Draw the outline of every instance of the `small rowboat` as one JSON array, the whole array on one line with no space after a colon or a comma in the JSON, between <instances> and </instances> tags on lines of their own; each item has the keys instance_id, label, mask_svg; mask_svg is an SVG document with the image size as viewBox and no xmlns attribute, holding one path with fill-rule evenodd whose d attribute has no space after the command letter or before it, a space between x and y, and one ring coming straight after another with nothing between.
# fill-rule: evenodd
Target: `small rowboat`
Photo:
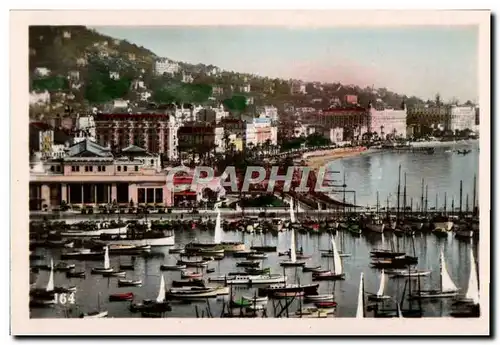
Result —
<instances>
[{"instance_id":1,"label":"small rowboat","mask_svg":"<svg viewBox=\"0 0 500 345\"><path fill-rule=\"evenodd\" d=\"M316 272L321 270L322 269L320 265L318 266L304 266L302 269L303 272Z\"/></svg>"},{"instance_id":2,"label":"small rowboat","mask_svg":"<svg viewBox=\"0 0 500 345\"><path fill-rule=\"evenodd\" d=\"M108 316L108 311L93 311L95 312L83 313L80 316L80 318L104 318Z\"/></svg>"},{"instance_id":3,"label":"small rowboat","mask_svg":"<svg viewBox=\"0 0 500 345\"><path fill-rule=\"evenodd\" d=\"M332 294L323 294L321 295L306 295L305 298L306 300L313 301L331 301L334 299L334 295Z\"/></svg>"},{"instance_id":4,"label":"small rowboat","mask_svg":"<svg viewBox=\"0 0 500 345\"><path fill-rule=\"evenodd\" d=\"M250 260L256 260L265 259L269 256L265 253L259 253L255 252L257 253L252 253L248 255L247 254L247 259Z\"/></svg>"},{"instance_id":5,"label":"small rowboat","mask_svg":"<svg viewBox=\"0 0 500 345\"><path fill-rule=\"evenodd\" d=\"M85 271L68 271L70 272L66 272L66 277L69 278L85 278L86 274L85 275Z\"/></svg>"},{"instance_id":6,"label":"small rowboat","mask_svg":"<svg viewBox=\"0 0 500 345\"><path fill-rule=\"evenodd\" d=\"M105 277L124 277L126 276L126 272L124 271L113 271L111 272L105 272L101 274Z\"/></svg>"},{"instance_id":7,"label":"small rowboat","mask_svg":"<svg viewBox=\"0 0 500 345\"><path fill-rule=\"evenodd\" d=\"M132 292L128 292L126 293L121 293L111 294L109 297L109 301L130 301L134 299L134 295Z\"/></svg>"},{"instance_id":8,"label":"small rowboat","mask_svg":"<svg viewBox=\"0 0 500 345\"><path fill-rule=\"evenodd\" d=\"M254 268L259 266L260 264L260 262L258 261L241 261L236 264L236 267L252 267Z\"/></svg>"},{"instance_id":9,"label":"small rowboat","mask_svg":"<svg viewBox=\"0 0 500 345\"><path fill-rule=\"evenodd\" d=\"M160 270L165 271L180 271L186 269L187 267L188 266L184 265L180 264L182 265L162 265L160 266Z\"/></svg>"},{"instance_id":10,"label":"small rowboat","mask_svg":"<svg viewBox=\"0 0 500 345\"><path fill-rule=\"evenodd\" d=\"M297 297L301 297L304 296L304 291L298 291L296 292L275 292L273 293L273 297L278 298Z\"/></svg>"},{"instance_id":11,"label":"small rowboat","mask_svg":"<svg viewBox=\"0 0 500 345\"><path fill-rule=\"evenodd\" d=\"M203 274L201 273L194 272L188 271L181 271L181 277L184 278L188 279L195 278L201 278Z\"/></svg>"},{"instance_id":12,"label":"small rowboat","mask_svg":"<svg viewBox=\"0 0 500 345\"><path fill-rule=\"evenodd\" d=\"M121 279L120 279L118 281L118 285L119 287L134 286L138 286L142 285L142 280Z\"/></svg>"},{"instance_id":13,"label":"small rowboat","mask_svg":"<svg viewBox=\"0 0 500 345\"><path fill-rule=\"evenodd\" d=\"M337 306L337 302L333 301L320 301L322 302L318 302L314 303L315 306L319 308L330 308L335 307Z\"/></svg>"}]
</instances>

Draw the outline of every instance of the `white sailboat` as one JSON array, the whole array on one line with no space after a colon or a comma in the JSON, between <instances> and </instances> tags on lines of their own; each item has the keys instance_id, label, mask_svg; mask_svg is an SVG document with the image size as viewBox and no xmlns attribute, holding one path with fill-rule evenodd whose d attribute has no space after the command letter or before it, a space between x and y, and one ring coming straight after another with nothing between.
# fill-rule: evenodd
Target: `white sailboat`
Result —
<instances>
[{"instance_id":1,"label":"white sailboat","mask_svg":"<svg viewBox=\"0 0 500 345\"><path fill-rule=\"evenodd\" d=\"M358 296L358 302L356 314L356 318L364 318L364 276L363 272L361 272L360 277L360 282Z\"/></svg>"},{"instance_id":2,"label":"white sailboat","mask_svg":"<svg viewBox=\"0 0 500 345\"><path fill-rule=\"evenodd\" d=\"M479 305L479 286L476 266L476 262L473 254L472 243L470 249L470 274L468 283L468 287L466 293L464 297L457 300L457 303L463 304L462 303L475 305Z\"/></svg>"},{"instance_id":3,"label":"white sailboat","mask_svg":"<svg viewBox=\"0 0 500 345\"><path fill-rule=\"evenodd\" d=\"M472 245L470 247L470 273L467 293L466 294L466 299L469 299L472 303L476 305L479 304L479 285L478 281L476 263L473 252Z\"/></svg>"},{"instance_id":4,"label":"white sailboat","mask_svg":"<svg viewBox=\"0 0 500 345\"><path fill-rule=\"evenodd\" d=\"M54 285L54 273L53 264L53 260L51 257L50 264L50 269L49 280L47 284L46 289L47 292L51 292L54 291L55 286Z\"/></svg>"},{"instance_id":5,"label":"white sailboat","mask_svg":"<svg viewBox=\"0 0 500 345\"><path fill-rule=\"evenodd\" d=\"M296 254L295 237L295 230L291 229L291 235L290 256L290 260L283 261L279 264L282 266L304 266L306 261L302 260L297 260Z\"/></svg>"},{"instance_id":6,"label":"white sailboat","mask_svg":"<svg viewBox=\"0 0 500 345\"><path fill-rule=\"evenodd\" d=\"M222 240L223 233L222 229L221 220L221 214L220 210L216 205L217 214L215 228L214 239L214 243L217 244L221 244Z\"/></svg>"},{"instance_id":7,"label":"white sailboat","mask_svg":"<svg viewBox=\"0 0 500 345\"><path fill-rule=\"evenodd\" d=\"M374 301L380 301L392 298L390 296L384 295L385 286L386 278L384 269L382 269L380 277L380 283L378 291L375 295L370 295L368 298L369 300Z\"/></svg>"},{"instance_id":8,"label":"white sailboat","mask_svg":"<svg viewBox=\"0 0 500 345\"><path fill-rule=\"evenodd\" d=\"M440 258L440 268L441 273L440 278L440 290L426 290L418 292L409 296L412 299L421 299L428 298L432 299L437 298L445 298L456 297L460 291L452 280L448 272L444 256L443 249L441 249Z\"/></svg>"},{"instance_id":9,"label":"white sailboat","mask_svg":"<svg viewBox=\"0 0 500 345\"><path fill-rule=\"evenodd\" d=\"M110 267L109 251L109 247L107 246L105 247L104 258L104 266L102 267L92 268L91 272L99 274L100 273L109 273L113 272L113 268Z\"/></svg>"},{"instance_id":10,"label":"white sailboat","mask_svg":"<svg viewBox=\"0 0 500 345\"><path fill-rule=\"evenodd\" d=\"M313 272L312 276L314 280L341 280L345 279L345 273L343 272L342 261L337 248L334 237L332 235L331 241L333 256L333 271L325 271Z\"/></svg>"},{"instance_id":11,"label":"white sailboat","mask_svg":"<svg viewBox=\"0 0 500 345\"><path fill-rule=\"evenodd\" d=\"M165 302L166 292L165 283L163 274L161 274L160 286L157 298L156 297L156 302L159 303L163 303Z\"/></svg>"}]
</instances>

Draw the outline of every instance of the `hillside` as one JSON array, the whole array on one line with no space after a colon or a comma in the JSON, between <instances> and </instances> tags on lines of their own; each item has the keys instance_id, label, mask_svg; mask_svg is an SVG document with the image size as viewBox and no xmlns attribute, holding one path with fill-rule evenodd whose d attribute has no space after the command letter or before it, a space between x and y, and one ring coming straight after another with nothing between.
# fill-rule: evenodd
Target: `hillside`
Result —
<instances>
[{"instance_id":1,"label":"hillside","mask_svg":"<svg viewBox=\"0 0 500 345\"><path fill-rule=\"evenodd\" d=\"M385 89L364 89L353 85L306 83L306 94L291 94L291 80L274 79L230 71L223 71L213 65L193 64L178 61L179 69L171 74L155 75L153 68L155 59L160 58L149 50L124 40L115 39L98 33L83 26L31 26L29 33L29 43L30 91L42 92L47 89L50 94L50 104L37 104L30 107L30 115L35 116L42 113L49 116L60 113L69 108L76 112L86 112L90 106L108 107L115 99L125 99L138 106L144 106L153 101L157 103L177 102L182 103L207 103L212 104L223 103L230 111L252 113L256 106L270 104L277 106L282 112L290 106L323 109L343 100L346 95L357 95L359 104L366 106L368 102L381 103L390 107L399 107L404 99L409 106L424 102L417 98L398 94Z\"/></svg>"}]
</instances>

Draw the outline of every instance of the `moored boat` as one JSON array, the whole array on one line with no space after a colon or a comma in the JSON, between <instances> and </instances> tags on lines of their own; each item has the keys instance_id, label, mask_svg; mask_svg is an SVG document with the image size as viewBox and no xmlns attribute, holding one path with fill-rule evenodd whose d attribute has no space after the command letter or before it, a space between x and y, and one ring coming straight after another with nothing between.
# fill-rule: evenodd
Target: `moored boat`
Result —
<instances>
[{"instance_id":1,"label":"moored boat","mask_svg":"<svg viewBox=\"0 0 500 345\"><path fill-rule=\"evenodd\" d=\"M131 292L127 292L123 293L117 293L109 295L109 301L130 301L134 299L134 294Z\"/></svg>"}]
</instances>

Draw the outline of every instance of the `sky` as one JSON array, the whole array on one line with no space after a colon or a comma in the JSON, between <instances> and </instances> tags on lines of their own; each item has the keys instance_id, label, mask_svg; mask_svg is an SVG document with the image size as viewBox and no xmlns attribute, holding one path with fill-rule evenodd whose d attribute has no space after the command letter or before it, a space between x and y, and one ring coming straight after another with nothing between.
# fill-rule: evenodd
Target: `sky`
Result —
<instances>
[{"instance_id":1,"label":"sky","mask_svg":"<svg viewBox=\"0 0 500 345\"><path fill-rule=\"evenodd\" d=\"M445 101L456 98L461 102L478 100L478 27L472 26L407 27L319 28L237 27L168 27L91 27L101 33L131 42L149 49L159 56L190 63L212 64L226 70L289 79L301 79L305 81L336 82L379 88L384 87L395 92L427 99L434 99L438 92Z\"/></svg>"}]
</instances>

